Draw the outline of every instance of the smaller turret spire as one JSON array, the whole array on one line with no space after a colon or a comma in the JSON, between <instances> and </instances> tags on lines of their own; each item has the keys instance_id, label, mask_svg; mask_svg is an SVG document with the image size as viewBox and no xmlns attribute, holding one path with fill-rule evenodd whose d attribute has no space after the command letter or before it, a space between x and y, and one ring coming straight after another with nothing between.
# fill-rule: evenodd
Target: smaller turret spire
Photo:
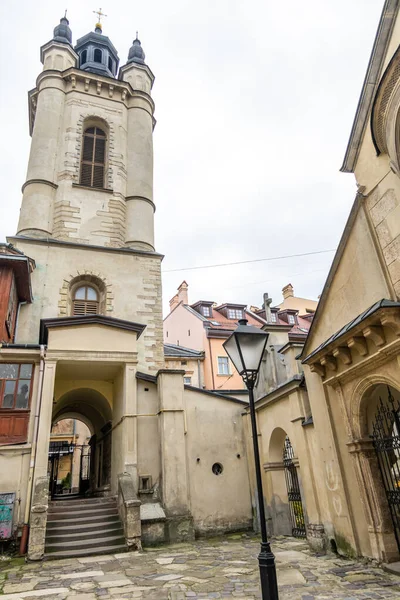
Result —
<instances>
[{"instance_id":1,"label":"smaller turret spire","mask_svg":"<svg viewBox=\"0 0 400 600\"><path fill-rule=\"evenodd\" d=\"M145 56L140 40L138 38L138 32L136 32L136 39L134 39L128 55L128 59L127 63L136 62L134 63L144 64Z\"/></svg>"},{"instance_id":2,"label":"smaller turret spire","mask_svg":"<svg viewBox=\"0 0 400 600\"><path fill-rule=\"evenodd\" d=\"M53 40L63 43L72 44L72 32L69 26L69 22L66 16L67 11L65 11L65 15L60 19L60 24L55 27L53 35Z\"/></svg>"}]
</instances>

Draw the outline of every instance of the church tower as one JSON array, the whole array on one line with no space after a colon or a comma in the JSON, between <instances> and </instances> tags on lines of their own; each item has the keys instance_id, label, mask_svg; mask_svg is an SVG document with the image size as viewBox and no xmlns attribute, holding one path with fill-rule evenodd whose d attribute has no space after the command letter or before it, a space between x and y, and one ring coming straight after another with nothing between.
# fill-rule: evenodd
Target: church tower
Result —
<instances>
[{"instance_id":1,"label":"church tower","mask_svg":"<svg viewBox=\"0 0 400 600\"><path fill-rule=\"evenodd\" d=\"M17 233L10 241L27 255L35 259L37 268L31 277L35 302L21 308L16 342L37 342L39 319L81 315L95 313L145 324L146 330L139 348L139 362L142 369L157 370L163 363L160 264L163 257L156 253L154 243L153 154L154 103L150 93L155 77L145 62L145 55L139 39L134 39L126 64L119 68L118 51L102 30L101 22L72 46L72 34L67 17L63 17L54 31L53 38L40 49L43 70L37 78L36 87L29 92L29 119L32 140Z\"/></svg>"}]
</instances>

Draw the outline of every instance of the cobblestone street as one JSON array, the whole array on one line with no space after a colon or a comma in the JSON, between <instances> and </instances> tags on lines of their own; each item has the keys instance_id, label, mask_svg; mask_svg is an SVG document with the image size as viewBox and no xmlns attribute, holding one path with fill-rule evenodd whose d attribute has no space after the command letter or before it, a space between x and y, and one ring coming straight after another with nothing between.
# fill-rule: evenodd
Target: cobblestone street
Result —
<instances>
[{"instance_id":1,"label":"cobblestone street","mask_svg":"<svg viewBox=\"0 0 400 600\"><path fill-rule=\"evenodd\" d=\"M239 599L244 600L259 598L257 555L259 544L257 538L237 535L228 537L150 549L142 553L132 553L62 560L47 560L41 563L17 564L4 564L0 569L0 596L2 600L34 599L40 597L46 600L115 600L133 598L157 600L181 600L203 598ZM280 594L280 600L321 600L400 599L400 578L386 573L382 570L354 561L342 559L334 555L319 557L310 554L306 543L292 538L273 539L273 548L276 556Z\"/></svg>"}]
</instances>

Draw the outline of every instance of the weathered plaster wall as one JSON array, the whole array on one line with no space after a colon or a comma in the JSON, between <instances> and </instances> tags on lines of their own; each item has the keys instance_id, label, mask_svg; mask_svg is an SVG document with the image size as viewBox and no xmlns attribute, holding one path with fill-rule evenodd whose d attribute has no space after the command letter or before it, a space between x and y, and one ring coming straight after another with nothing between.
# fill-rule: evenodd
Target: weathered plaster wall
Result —
<instances>
[{"instance_id":1,"label":"weathered plaster wall","mask_svg":"<svg viewBox=\"0 0 400 600\"><path fill-rule=\"evenodd\" d=\"M185 390L185 407L187 418L187 426L186 445L190 495L190 506L196 529L199 533L207 533L247 528L251 525L252 519L248 473L241 413L243 412L243 404L191 391ZM215 475L212 471L213 463L221 463L223 470L222 475ZM223 433L221 438L221 423L223 423Z\"/></svg>"}]
</instances>

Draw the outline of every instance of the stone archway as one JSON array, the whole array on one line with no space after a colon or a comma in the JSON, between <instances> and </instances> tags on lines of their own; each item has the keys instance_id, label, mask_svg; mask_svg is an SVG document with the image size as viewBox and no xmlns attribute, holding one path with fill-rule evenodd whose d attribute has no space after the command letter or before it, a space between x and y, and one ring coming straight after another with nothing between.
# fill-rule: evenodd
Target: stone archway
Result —
<instances>
[{"instance_id":1,"label":"stone archway","mask_svg":"<svg viewBox=\"0 0 400 600\"><path fill-rule=\"evenodd\" d=\"M83 387L70 390L61 396L55 403L52 420L53 424L63 419L67 418L80 420L88 426L92 435L89 442L91 459L90 464L90 478L89 493L107 492L110 488L111 480L111 466L112 462L111 455L112 436L111 431L112 410L108 401L98 390Z\"/></svg>"},{"instance_id":2,"label":"stone archway","mask_svg":"<svg viewBox=\"0 0 400 600\"><path fill-rule=\"evenodd\" d=\"M386 377L371 376L359 383L353 395L351 404L352 424L356 439L349 444L349 449L354 457L359 486L360 496L366 514L372 557L387 562L399 559L399 550L395 537L393 523L377 454L373 439L374 427L379 416L379 404L387 402L388 394L392 394L400 404L400 392L394 383ZM392 442L385 440L384 445Z\"/></svg>"},{"instance_id":3,"label":"stone archway","mask_svg":"<svg viewBox=\"0 0 400 600\"><path fill-rule=\"evenodd\" d=\"M286 431L279 427L276 427L271 434L268 447L268 453L269 461L264 467L268 477L268 487L269 491L268 506L268 510L271 520L271 532L275 535L292 535L292 530L290 518L290 513L285 475L285 466L283 460L283 451L287 435Z\"/></svg>"}]
</instances>

